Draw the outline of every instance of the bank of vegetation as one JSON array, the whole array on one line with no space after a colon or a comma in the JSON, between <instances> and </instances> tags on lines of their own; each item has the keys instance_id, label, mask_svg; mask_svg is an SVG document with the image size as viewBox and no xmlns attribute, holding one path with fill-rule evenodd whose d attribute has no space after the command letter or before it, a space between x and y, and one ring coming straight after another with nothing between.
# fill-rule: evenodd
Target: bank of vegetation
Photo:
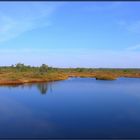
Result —
<instances>
[{"instance_id":1,"label":"bank of vegetation","mask_svg":"<svg viewBox=\"0 0 140 140\"><path fill-rule=\"evenodd\" d=\"M90 68L59 68L49 67L48 65L44 64L40 65L42 66L36 67L32 66L23 64L21 63L17 63L19 64L8 66L1 66L0 69L0 83L1 85L16 84L32 83L39 82L47 82L60 80L64 80L70 77L86 77L95 78L98 80L114 80L120 77L125 77L140 78L140 69L116 69Z\"/></svg>"}]
</instances>

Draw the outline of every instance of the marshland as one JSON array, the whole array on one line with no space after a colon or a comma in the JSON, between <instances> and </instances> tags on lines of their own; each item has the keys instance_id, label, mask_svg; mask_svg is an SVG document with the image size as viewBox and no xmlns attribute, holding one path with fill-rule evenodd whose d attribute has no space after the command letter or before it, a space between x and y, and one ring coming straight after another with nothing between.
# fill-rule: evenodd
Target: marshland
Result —
<instances>
[{"instance_id":1,"label":"marshland","mask_svg":"<svg viewBox=\"0 0 140 140\"><path fill-rule=\"evenodd\" d=\"M96 2L84 1L78 2L53 2L41 1L35 2L31 1L25 2L12 2L0 2L0 139L86 139L140 139L140 13L140 2Z\"/></svg>"},{"instance_id":2,"label":"marshland","mask_svg":"<svg viewBox=\"0 0 140 140\"><path fill-rule=\"evenodd\" d=\"M46 64L42 64L42 65L37 67L23 64L21 63L17 63L17 64L10 66L6 66L0 67L0 83L1 85L18 84L30 83L43 82L47 82L63 80L70 78L68 77L73 77L92 78L96 78L96 80L116 80L116 79L121 77L136 78L140 78L140 69L120 69L110 68L112 69L106 68L60 68L50 67Z\"/></svg>"}]
</instances>

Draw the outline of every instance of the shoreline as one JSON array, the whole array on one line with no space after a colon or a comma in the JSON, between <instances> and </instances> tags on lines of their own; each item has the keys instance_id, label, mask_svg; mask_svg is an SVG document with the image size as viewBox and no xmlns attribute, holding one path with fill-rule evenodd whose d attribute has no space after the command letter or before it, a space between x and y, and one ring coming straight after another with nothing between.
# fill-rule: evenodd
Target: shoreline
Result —
<instances>
[{"instance_id":1,"label":"shoreline","mask_svg":"<svg viewBox=\"0 0 140 140\"><path fill-rule=\"evenodd\" d=\"M140 69L106 69L108 68L104 69L84 68L55 68L49 67L46 65L45 64L40 67L36 67L26 66L22 64L19 64L14 67L10 66L11 67L0 67L0 85L20 85L28 83L34 83L51 82L56 81L65 80L71 77L75 77L75 78L79 77L84 78L94 78L97 80L115 80L120 77L136 78L140 78Z\"/></svg>"},{"instance_id":2,"label":"shoreline","mask_svg":"<svg viewBox=\"0 0 140 140\"><path fill-rule=\"evenodd\" d=\"M95 78L97 80L109 81L113 80L117 80L119 78L140 78L138 75L138 77L136 76L122 76L107 78L109 77L102 77L102 75L98 76L100 77L95 76L91 75L93 76L85 76L81 75L83 76L77 75L69 75L71 76L67 76L64 78L60 78L56 79L58 78L52 79L36 79L32 80L34 79L30 80L14 80L10 81L12 80L7 81L9 80L4 81L0 81L0 86L5 86L3 85L7 86L10 85L8 86L12 85L10 86L14 85L18 85L31 84L29 83L33 84L38 83L42 83L46 82L44 83L51 82L60 81L67 80L69 78Z\"/></svg>"}]
</instances>

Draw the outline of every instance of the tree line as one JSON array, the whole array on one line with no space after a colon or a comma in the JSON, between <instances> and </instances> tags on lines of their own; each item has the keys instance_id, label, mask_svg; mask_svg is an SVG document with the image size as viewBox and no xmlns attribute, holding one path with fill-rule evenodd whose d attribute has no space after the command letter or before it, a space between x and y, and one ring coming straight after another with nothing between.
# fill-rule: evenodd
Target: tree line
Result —
<instances>
[{"instance_id":1,"label":"tree line","mask_svg":"<svg viewBox=\"0 0 140 140\"><path fill-rule=\"evenodd\" d=\"M8 71L15 70L21 72L28 71L32 71L36 72L36 71L42 74L50 71L55 71L70 72L90 72L103 71L101 72L107 71L116 72L121 71L127 73L127 72L136 71L140 71L140 69L123 69L115 68L117 69L111 68L79 68L81 67L75 68L57 68L51 67L46 64L42 64L41 66L34 66L26 65L23 63L17 63L17 64L9 66L0 66L0 72L3 71Z\"/></svg>"}]
</instances>

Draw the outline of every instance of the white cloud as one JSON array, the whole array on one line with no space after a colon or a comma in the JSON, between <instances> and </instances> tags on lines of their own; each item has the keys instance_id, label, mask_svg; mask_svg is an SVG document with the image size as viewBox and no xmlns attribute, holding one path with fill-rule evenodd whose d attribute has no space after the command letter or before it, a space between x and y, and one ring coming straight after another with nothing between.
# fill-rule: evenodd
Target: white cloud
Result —
<instances>
[{"instance_id":1,"label":"white cloud","mask_svg":"<svg viewBox=\"0 0 140 140\"><path fill-rule=\"evenodd\" d=\"M6 41L16 37L22 34L23 33L42 26L46 26L50 25L50 23L49 19L52 14L60 4L43 2L14 2L10 3L10 2L8 3L0 3L0 42Z\"/></svg>"}]
</instances>

